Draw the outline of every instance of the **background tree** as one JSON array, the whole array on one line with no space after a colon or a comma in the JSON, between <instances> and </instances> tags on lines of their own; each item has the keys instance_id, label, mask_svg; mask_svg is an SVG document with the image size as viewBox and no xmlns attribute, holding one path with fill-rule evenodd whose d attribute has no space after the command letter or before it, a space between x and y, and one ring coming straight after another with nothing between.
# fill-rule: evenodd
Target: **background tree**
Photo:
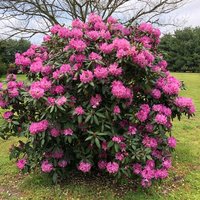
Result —
<instances>
[{"instance_id":1,"label":"background tree","mask_svg":"<svg viewBox=\"0 0 200 200\"><path fill-rule=\"evenodd\" d=\"M15 58L15 54L17 53L21 53L27 50L30 46L30 41L22 39L18 40L10 39L6 40L0 40L0 75L5 74L7 72L8 66L12 63L14 63ZM13 69L14 66L11 65Z\"/></svg>"},{"instance_id":2,"label":"background tree","mask_svg":"<svg viewBox=\"0 0 200 200\"><path fill-rule=\"evenodd\" d=\"M186 28L182 30L178 30L173 34L168 34L162 37L160 45L160 50L163 51L165 59L167 60L169 65L169 69L172 71L187 72L185 71L196 72L200 72L200 27L195 27L197 28Z\"/></svg>"},{"instance_id":3,"label":"background tree","mask_svg":"<svg viewBox=\"0 0 200 200\"><path fill-rule=\"evenodd\" d=\"M4 34L10 37L17 35L22 36L23 32L28 38L38 33L46 33L53 24L67 24L73 19L78 18L85 22L88 14L94 12L102 16L105 21L106 19L113 14L118 16L125 23L134 23L138 22L142 19L144 21L148 21L159 24L163 24L160 17L178 8L184 4L188 0L0 0L0 13L1 23L5 25L6 28L9 28L9 33L4 31L7 29L2 30Z\"/></svg>"}]
</instances>

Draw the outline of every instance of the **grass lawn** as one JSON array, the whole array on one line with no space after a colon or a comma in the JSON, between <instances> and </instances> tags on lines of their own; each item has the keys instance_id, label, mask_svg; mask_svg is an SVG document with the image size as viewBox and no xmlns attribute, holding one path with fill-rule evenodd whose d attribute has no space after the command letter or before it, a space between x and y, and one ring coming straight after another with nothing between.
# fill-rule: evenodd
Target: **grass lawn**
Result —
<instances>
[{"instance_id":1,"label":"grass lawn","mask_svg":"<svg viewBox=\"0 0 200 200\"><path fill-rule=\"evenodd\" d=\"M102 180L102 178L72 177L67 182L62 185L53 186L48 178L44 175L39 174L21 175L16 168L14 162L9 160L9 148L11 144L15 143L18 139L11 139L7 141L0 140L0 199L16 199L51 200L63 199L68 200L91 200L89 199L104 200L135 200L133 199L141 200L145 199L146 200L153 199L151 200L163 199L172 200L176 199L185 200L200 200L200 90L200 74L188 73L173 73L174 76L185 82L187 90L182 92L181 95L188 97L192 97L196 106L196 116L190 120L183 118L181 122L174 120L173 133L177 140L177 147L175 152L173 155L173 168L171 169L169 178L161 183L157 183L148 190L136 189L130 186L120 184L116 185L110 180ZM22 75L20 78L23 79Z\"/></svg>"}]
</instances>

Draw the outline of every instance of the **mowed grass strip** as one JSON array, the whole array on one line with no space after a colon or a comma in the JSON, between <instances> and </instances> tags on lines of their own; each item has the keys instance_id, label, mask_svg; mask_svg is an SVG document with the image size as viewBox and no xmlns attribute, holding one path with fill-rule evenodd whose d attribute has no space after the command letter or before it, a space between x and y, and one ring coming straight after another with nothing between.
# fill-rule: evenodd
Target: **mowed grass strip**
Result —
<instances>
[{"instance_id":1,"label":"mowed grass strip","mask_svg":"<svg viewBox=\"0 0 200 200\"><path fill-rule=\"evenodd\" d=\"M45 175L36 172L29 175L21 175L16 168L14 161L9 161L9 149L11 145L17 143L17 138L12 138L7 141L0 140L0 199L27 199L39 200L43 199L52 200L60 199L79 200L94 200L92 199L113 200L117 199L124 200L145 200L149 199L156 200L167 199L172 200L176 199L185 200L200 200L200 94L199 90L200 86L200 74L192 73L173 73L174 76L183 81L186 85L187 90L181 92L182 96L190 97L194 100L196 108L196 116L189 120L184 116L181 121L175 120L173 123L173 134L177 139L177 148L173 155L173 167L170 171L169 178L161 183L157 183L149 189L145 190L125 183L117 184L111 179L103 177L88 177L76 175L70 177L70 179L61 185L55 186L51 184L51 180ZM20 75L18 79L25 80L24 76ZM0 81L4 79L3 76Z\"/></svg>"}]
</instances>

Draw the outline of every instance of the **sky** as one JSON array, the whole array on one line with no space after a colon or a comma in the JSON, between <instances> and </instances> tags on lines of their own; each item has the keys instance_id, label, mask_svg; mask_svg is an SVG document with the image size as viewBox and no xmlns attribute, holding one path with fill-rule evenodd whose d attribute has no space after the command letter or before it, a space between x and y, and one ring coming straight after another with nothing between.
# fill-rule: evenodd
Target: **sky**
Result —
<instances>
[{"instance_id":1,"label":"sky","mask_svg":"<svg viewBox=\"0 0 200 200\"><path fill-rule=\"evenodd\" d=\"M178 16L185 18L186 16L186 24L183 26L190 26L194 27L196 26L200 26L200 0L190 0L189 3L188 3L174 12L175 14L180 15Z\"/></svg>"},{"instance_id":2,"label":"sky","mask_svg":"<svg viewBox=\"0 0 200 200\"><path fill-rule=\"evenodd\" d=\"M172 32L177 29L181 29L187 27L193 27L200 26L200 0L189 0L188 3L174 11L168 14L168 15L170 15L165 17L175 18L177 21L179 25L180 22L180 26L178 27L169 27L161 28L161 30L163 33Z\"/></svg>"},{"instance_id":3,"label":"sky","mask_svg":"<svg viewBox=\"0 0 200 200\"><path fill-rule=\"evenodd\" d=\"M169 26L167 27L160 27L162 34L171 33L172 33L177 29L181 29L185 27L193 27L200 26L200 0L185 0L189 2L188 3L174 11L160 18L164 20L164 22L168 22L168 20L174 20L180 26L176 27ZM31 42L35 44L38 44L42 42L43 35L37 35L31 38ZM6 30L4 29L3 29L4 31ZM13 20L15 20L14 18Z\"/></svg>"}]
</instances>

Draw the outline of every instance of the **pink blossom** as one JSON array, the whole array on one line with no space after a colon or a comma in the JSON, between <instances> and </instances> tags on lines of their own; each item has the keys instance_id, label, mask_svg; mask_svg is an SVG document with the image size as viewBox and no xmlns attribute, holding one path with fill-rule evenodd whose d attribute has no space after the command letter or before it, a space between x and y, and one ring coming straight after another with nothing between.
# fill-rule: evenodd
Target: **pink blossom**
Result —
<instances>
[{"instance_id":1,"label":"pink blossom","mask_svg":"<svg viewBox=\"0 0 200 200\"><path fill-rule=\"evenodd\" d=\"M191 98L179 97L178 96L175 100L175 105L182 109L187 109L190 114L192 114L196 111L195 110L194 104Z\"/></svg>"},{"instance_id":2,"label":"pink blossom","mask_svg":"<svg viewBox=\"0 0 200 200\"><path fill-rule=\"evenodd\" d=\"M117 23L118 20L114 18L111 16L109 16L107 20L107 23L113 24Z\"/></svg>"},{"instance_id":3,"label":"pink blossom","mask_svg":"<svg viewBox=\"0 0 200 200\"><path fill-rule=\"evenodd\" d=\"M38 133L43 132L47 129L49 124L47 120L43 120L39 122L32 122L29 128L30 133L34 135Z\"/></svg>"},{"instance_id":4,"label":"pink blossom","mask_svg":"<svg viewBox=\"0 0 200 200\"><path fill-rule=\"evenodd\" d=\"M142 172L142 168L141 164L135 163L137 164L133 164L133 172L136 174L140 174Z\"/></svg>"},{"instance_id":5,"label":"pink blossom","mask_svg":"<svg viewBox=\"0 0 200 200\"><path fill-rule=\"evenodd\" d=\"M105 30L101 30L100 33L101 38L105 39L106 40L112 39L111 38L111 36L110 32Z\"/></svg>"},{"instance_id":6,"label":"pink blossom","mask_svg":"<svg viewBox=\"0 0 200 200\"><path fill-rule=\"evenodd\" d=\"M103 170L101 169L106 169L107 163L106 161L102 160L101 159L98 163L98 164L99 169Z\"/></svg>"},{"instance_id":7,"label":"pink blossom","mask_svg":"<svg viewBox=\"0 0 200 200\"><path fill-rule=\"evenodd\" d=\"M142 104L140 107L140 108L139 112L136 113L136 117L137 117L139 121L143 122L147 120L150 110L150 108L148 104Z\"/></svg>"},{"instance_id":8,"label":"pink blossom","mask_svg":"<svg viewBox=\"0 0 200 200\"><path fill-rule=\"evenodd\" d=\"M122 142L122 137L120 136L113 136L112 139L112 141L118 143L118 144Z\"/></svg>"},{"instance_id":9,"label":"pink blossom","mask_svg":"<svg viewBox=\"0 0 200 200\"><path fill-rule=\"evenodd\" d=\"M91 97L90 102L90 103L93 109L94 108L95 108L99 106L102 100L101 95L97 94L96 95Z\"/></svg>"},{"instance_id":10,"label":"pink blossom","mask_svg":"<svg viewBox=\"0 0 200 200\"><path fill-rule=\"evenodd\" d=\"M107 168L107 171L111 174L117 173L119 169L119 164L115 162L111 162L107 163L106 170Z\"/></svg>"},{"instance_id":11,"label":"pink blossom","mask_svg":"<svg viewBox=\"0 0 200 200\"><path fill-rule=\"evenodd\" d=\"M73 130L70 128L68 128L64 130L63 133L64 135L68 136L72 136L73 134Z\"/></svg>"},{"instance_id":12,"label":"pink blossom","mask_svg":"<svg viewBox=\"0 0 200 200\"><path fill-rule=\"evenodd\" d=\"M103 141L101 145L102 149L105 151L108 149L107 142L105 141Z\"/></svg>"},{"instance_id":13,"label":"pink blossom","mask_svg":"<svg viewBox=\"0 0 200 200\"><path fill-rule=\"evenodd\" d=\"M102 44L101 44L99 48L101 52L102 51L104 54L108 54L112 52L114 47L113 44L110 44L104 43Z\"/></svg>"},{"instance_id":14,"label":"pink blossom","mask_svg":"<svg viewBox=\"0 0 200 200\"><path fill-rule=\"evenodd\" d=\"M146 167L142 170L141 174L144 179L148 179L148 180L153 178L154 176L155 171L152 169L148 167Z\"/></svg>"},{"instance_id":15,"label":"pink blossom","mask_svg":"<svg viewBox=\"0 0 200 200\"><path fill-rule=\"evenodd\" d=\"M113 41L114 48L116 48L118 50L122 49L125 50L129 50L131 48L130 43L129 41L123 38L124 39L115 38Z\"/></svg>"},{"instance_id":16,"label":"pink blossom","mask_svg":"<svg viewBox=\"0 0 200 200\"><path fill-rule=\"evenodd\" d=\"M55 24L50 30L51 33L54 34L58 33L59 29L63 28L58 24Z\"/></svg>"},{"instance_id":17,"label":"pink blossom","mask_svg":"<svg viewBox=\"0 0 200 200\"><path fill-rule=\"evenodd\" d=\"M156 148L158 146L157 141L155 138L150 138L152 137L145 136L142 141L142 144L147 147L150 148Z\"/></svg>"},{"instance_id":18,"label":"pink blossom","mask_svg":"<svg viewBox=\"0 0 200 200\"><path fill-rule=\"evenodd\" d=\"M57 70L53 72L53 78L57 80L60 78L61 72L60 70Z\"/></svg>"},{"instance_id":19,"label":"pink blossom","mask_svg":"<svg viewBox=\"0 0 200 200\"><path fill-rule=\"evenodd\" d=\"M167 117L165 115L161 114L157 114L155 118L155 121L157 124L166 125L167 121Z\"/></svg>"},{"instance_id":20,"label":"pink blossom","mask_svg":"<svg viewBox=\"0 0 200 200\"><path fill-rule=\"evenodd\" d=\"M70 33L71 37L74 37L76 39L82 38L83 37L83 33L81 29L73 28L71 31L71 35Z\"/></svg>"},{"instance_id":21,"label":"pink blossom","mask_svg":"<svg viewBox=\"0 0 200 200\"><path fill-rule=\"evenodd\" d=\"M140 31L147 32L150 34L153 32L153 28L151 24L149 23L141 23L139 27L138 28Z\"/></svg>"},{"instance_id":22,"label":"pink blossom","mask_svg":"<svg viewBox=\"0 0 200 200\"><path fill-rule=\"evenodd\" d=\"M64 155L64 154L63 150L59 149L57 150L52 153L52 157L58 159L62 158Z\"/></svg>"},{"instance_id":23,"label":"pink blossom","mask_svg":"<svg viewBox=\"0 0 200 200\"><path fill-rule=\"evenodd\" d=\"M170 95L178 94L178 93L180 90L181 85L180 81L173 77L169 75L169 76L162 78L158 79L156 83L157 87L161 89L165 94Z\"/></svg>"},{"instance_id":24,"label":"pink blossom","mask_svg":"<svg viewBox=\"0 0 200 200\"><path fill-rule=\"evenodd\" d=\"M73 28L77 28L81 29L85 27L85 26L84 22L80 21L82 20L76 19L72 21L72 26Z\"/></svg>"},{"instance_id":25,"label":"pink blossom","mask_svg":"<svg viewBox=\"0 0 200 200\"><path fill-rule=\"evenodd\" d=\"M58 166L62 168L65 168L67 165L68 164L66 160L61 160L58 162Z\"/></svg>"},{"instance_id":26,"label":"pink blossom","mask_svg":"<svg viewBox=\"0 0 200 200\"><path fill-rule=\"evenodd\" d=\"M118 98L122 98L126 99L128 98L132 98L133 95L132 94L131 90L129 88L125 87L121 81L113 81L112 84L112 91L111 89L112 94Z\"/></svg>"},{"instance_id":27,"label":"pink blossom","mask_svg":"<svg viewBox=\"0 0 200 200\"><path fill-rule=\"evenodd\" d=\"M64 87L62 85L58 85L54 87L53 90L56 94L60 94L64 93Z\"/></svg>"},{"instance_id":28,"label":"pink blossom","mask_svg":"<svg viewBox=\"0 0 200 200\"><path fill-rule=\"evenodd\" d=\"M117 66L119 65L116 63L114 63L110 65L108 69L110 75L116 76L120 76L122 73L122 68Z\"/></svg>"},{"instance_id":29,"label":"pink blossom","mask_svg":"<svg viewBox=\"0 0 200 200\"><path fill-rule=\"evenodd\" d=\"M174 148L176 147L176 139L173 137L169 137L167 141L169 146L169 147Z\"/></svg>"},{"instance_id":30,"label":"pink blossom","mask_svg":"<svg viewBox=\"0 0 200 200\"><path fill-rule=\"evenodd\" d=\"M16 164L17 166L20 170L24 169L25 165L27 164L27 160L25 159L22 159L18 160Z\"/></svg>"},{"instance_id":31,"label":"pink blossom","mask_svg":"<svg viewBox=\"0 0 200 200\"><path fill-rule=\"evenodd\" d=\"M75 108L74 113L77 115L83 115L85 113L84 109L80 106L79 106Z\"/></svg>"},{"instance_id":32,"label":"pink blossom","mask_svg":"<svg viewBox=\"0 0 200 200\"><path fill-rule=\"evenodd\" d=\"M155 179L160 179L158 178L162 179L167 178L168 174L167 170L165 169L157 169L155 172Z\"/></svg>"},{"instance_id":33,"label":"pink blossom","mask_svg":"<svg viewBox=\"0 0 200 200\"><path fill-rule=\"evenodd\" d=\"M171 168L172 164L170 159L164 159L162 163L162 166L167 169Z\"/></svg>"},{"instance_id":34,"label":"pink blossom","mask_svg":"<svg viewBox=\"0 0 200 200\"><path fill-rule=\"evenodd\" d=\"M101 16L98 15L94 13L90 13L92 14L89 14L88 19L88 23L90 24L94 24L98 22L102 22L102 20Z\"/></svg>"},{"instance_id":35,"label":"pink blossom","mask_svg":"<svg viewBox=\"0 0 200 200\"><path fill-rule=\"evenodd\" d=\"M118 107L120 106L114 106L113 111L114 114L120 114L121 112L120 108Z\"/></svg>"},{"instance_id":36,"label":"pink blossom","mask_svg":"<svg viewBox=\"0 0 200 200\"><path fill-rule=\"evenodd\" d=\"M13 98L19 96L19 92L18 89L14 88L12 89L10 89L8 90L9 96L10 97L12 98L13 96Z\"/></svg>"},{"instance_id":37,"label":"pink blossom","mask_svg":"<svg viewBox=\"0 0 200 200\"><path fill-rule=\"evenodd\" d=\"M47 104L51 106L52 106L56 103L55 102L56 99L52 97L48 97L47 100Z\"/></svg>"},{"instance_id":38,"label":"pink blossom","mask_svg":"<svg viewBox=\"0 0 200 200\"><path fill-rule=\"evenodd\" d=\"M156 89L153 89L151 92L151 96L152 94L153 98L158 99L160 99L161 95L161 94L160 90Z\"/></svg>"},{"instance_id":39,"label":"pink blossom","mask_svg":"<svg viewBox=\"0 0 200 200\"><path fill-rule=\"evenodd\" d=\"M100 79L107 78L108 74L108 72L107 68L103 67L102 67L98 65L94 70L94 74L97 79Z\"/></svg>"},{"instance_id":40,"label":"pink blossom","mask_svg":"<svg viewBox=\"0 0 200 200\"><path fill-rule=\"evenodd\" d=\"M90 31L86 32L86 34L91 40L96 41L99 37L99 33L96 31Z\"/></svg>"},{"instance_id":41,"label":"pink blossom","mask_svg":"<svg viewBox=\"0 0 200 200\"><path fill-rule=\"evenodd\" d=\"M29 91L29 93L34 99L38 99L44 96L45 91L43 91L45 90L39 87L31 87Z\"/></svg>"},{"instance_id":42,"label":"pink blossom","mask_svg":"<svg viewBox=\"0 0 200 200\"><path fill-rule=\"evenodd\" d=\"M58 137L60 134L60 130L59 130L55 128L53 128L53 130L52 128L50 132L52 137Z\"/></svg>"},{"instance_id":43,"label":"pink blossom","mask_svg":"<svg viewBox=\"0 0 200 200\"><path fill-rule=\"evenodd\" d=\"M115 154L115 159L121 161L124 159L124 155L122 153L118 152Z\"/></svg>"},{"instance_id":44,"label":"pink blossom","mask_svg":"<svg viewBox=\"0 0 200 200\"><path fill-rule=\"evenodd\" d=\"M60 71L62 73L69 73L71 70L71 66L68 64L63 64L62 66L61 64Z\"/></svg>"},{"instance_id":45,"label":"pink blossom","mask_svg":"<svg viewBox=\"0 0 200 200\"><path fill-rule=\"evenodd\" d=\"M45 42L49 42L51 40L51 36L49 35L45 35L43 38L44 43Z\"/></svg>"},{"instance_id":46,"label":"pink blossom","mask_svg":"<svg viewBox=\"0 0 200 200\"><path fill-rule=\"evenodd\" d=\"M152 183L151 180L146 179L142 179L141 184L144 188L150 187Z\"/></svg>"},{"instance_id":47,"label":"pink blossom","mask_svg":"<svg viewBox=\"0 0 200 200\"><path fill-rule=\"evenodd\" d=\"M146 167L148 167L152 169L155 168L155 161L153 160L147 160L146 165Z\"/></svg>"},{"instance_id":48,"label":"pink blossom","mask_svg":"<svg viewBox=\"0 0 200 200\"><path fill-rule=\"evenodd\" d=\"M145 128L147 132L152 133L153 132L153 128L154 128L152 124L146 124Z\"/></svg>"},{"instance_id":49,"label":"pink blossom","mask_svg":"<svg viewBox=\"0 0 200 200\"><path fill-rule=\"evenodd\" d=\"M46 160L42 162L41 168L44 173L50 173L53 169L53 165Z\"/></svg>"},{"instance_id":50,"label":"pink blossom","mask_svg":"<svg viewBox=\"0 0 200 200\"><path fill-rule=\"evenodd\" d=\"M58 106L60 106L64 105L67 101L66 97L64 96L60 97L59 98L55 100L55 104Z\"/></svg>"},{"instance_id":51,"label":"pink blossom","mask_svg":"<svg viewBox=\"0 0 200 200\"><path fill-rule=\"evenodd\" d=\"M5 111L7 112L3 113L3 118L7 120L8 119L13 116L14 113L10 111Z\"/></svg>"},{"instance_id":52,"label":"pink blossom","mask_svg":"<svg viewBox=\"0 0 200 200\"><path fill-rule=\"evenodd\" d=\"M89 60L95 61L102 60L102 57L98 54L94 52L91 52L89 55Z\"/></svg>"},{"instance_id":53,"label":"pink blossom","mask_svg":"<svg viewBox=\"0 0 200 200\"><path fill-rule=\"evenodd\" d=\"M88 83L92 81L93 79L93 73L92 72L88 70L86 70L82 71L82 74L80 76L80 81L84 83Z\"/></svg>"},{"instance_id":54,"label":"pink blossom","mask_svg":"<svg viewBox=\"0 0 200 200\"><path fill-rule=\"evenodd\" d=\"M42 62L40 61L39 61L32 63L30 66L30 72L35 73L41 72L43 67Z\"/></svg>"},{"instance_id":55,"label":"pink blossom","mask_svg":"<svg viewBox=\"0 0 200 200\"><path fill-rule=\"evenodd\" d=\"M69 46L73 49L74 49L79 52L83 52L87 46L86 45L84 41L76 39L71 39L69 43Z\"/></svg>"},{"instance_id":56,"label":"pink blossom","mask_svg":"<svg viewBox=\"0 0 200 200\"><path fill-rule=\"evenodd\" d=\"M79 164L78 169L83 172L85 173L90 171L92 166L91 164L87 162L81 161Z\"/></svg>"},{"instance_id":57,"label":"pink blossom","mask_svg":"<svg viewBox=\"0 0 200 200\"><path fill-rule=\"evenodd\" d=\"M128 129L128 134L133 135L135 135L137 130L135 126L130 125Z\"/></svg>"}]
</instances>

